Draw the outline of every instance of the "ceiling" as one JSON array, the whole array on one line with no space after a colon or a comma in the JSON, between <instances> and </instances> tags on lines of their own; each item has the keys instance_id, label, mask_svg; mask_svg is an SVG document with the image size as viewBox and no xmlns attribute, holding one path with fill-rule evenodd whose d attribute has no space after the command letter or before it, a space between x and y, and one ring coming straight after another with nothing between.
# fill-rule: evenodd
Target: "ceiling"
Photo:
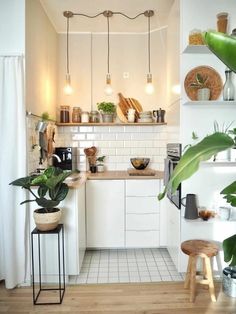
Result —
<instances>
[{"instance_id":1,"label":"ceiling","mask_svg":"<svg viewBox=\"0 0 236 314\"><path fill-rule=\"evenodd\" d=\"M40 0L41 3L45 11L57 32L66 32L66 19L63 15L63 11L71 11L75 13L83 13L89 15L95 15L106 10L110 10L116 12L121 12L132 17L146 10L154 10L154 15L151 19L151 29L155 29L167 25L167 18L171 7L175 0ZM147 17L141 16L134 20L129 20L119 15L116 15L110 18L110 32L147 32ZM106 20L103 15L94 19L78 16L71 17L70 26L70 32L106 32L107 28Z\"/></svg>"}]
</instances>

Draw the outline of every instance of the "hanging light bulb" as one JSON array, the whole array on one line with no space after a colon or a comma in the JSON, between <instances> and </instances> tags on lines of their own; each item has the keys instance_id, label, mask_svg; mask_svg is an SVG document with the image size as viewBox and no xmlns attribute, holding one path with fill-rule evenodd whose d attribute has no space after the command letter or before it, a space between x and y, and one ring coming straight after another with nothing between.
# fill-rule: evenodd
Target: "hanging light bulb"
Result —
<instances>
[{"instance_id":1,"label":"hanging light bulb","mask_svg":"<svg viewBox=\"0 0 236 314\"><path fill-rule=\"evenodd\" d=\"M111 77L109 73L106 75L106 85L104 90L105 94L109 96L112 95L113 91L111 84Z\"/></svg>"},{"instance_id":2,"label":"hanging light bulb","mask_svg":"<svg viewBox=\"0 0 236 314\"><path fill-rule=\"evenodd\" d=\"M150 17L154 15L154 11L150 10L146 11L145 10L144 14L147 18L148 16L148 69L149 71L147 75L147 82L145 86L145 92L149 95L153 94L154 92L154 87L152 82L151 65L151 61L150 44Z\"/></svg>"},{"instance_id":3,"label":"hanging light bulb","mask_svg":"<svg viewBox=\"0 0 236 314\"><path fill-rule=\"evenodd\" d=\"M147 75L147 82L145 86L145 92L149 95L153 94L154 91L154 87L152 81L152 74L150 73L148 74Z\"/></svg>"},{"instance_id":4,"label":"hanging light bulb","mask_svg":"<svg viewBox=\"0 0 236 314\"><path fill-rule=\"evenodd\" d=\"M67 71L66 75L65 84L64 89L63 87L64 94L69 96L70 95L73 93L73 89L71 85L71 80L69 68L69 18L73 17L73 13L70 11L67 11L63 12L63 14L67 19L67 25L66 44L66 67Z\"/></svg>"},{"instance_id":5,"label":"hanging light bulb","mask_svg":"<svg viewBox=\"0 0 236 314\"><path fill-rule=\"evenodd\" d=\"M107 68L106 81L106 85L104 89L105 94L108 96L112 95L113 94L113 90L111 84L110 66L110 28L109 19L113 14L113 12L111 11L104 11L103 14L107 19Z\"/></svg>"}]
</instances>

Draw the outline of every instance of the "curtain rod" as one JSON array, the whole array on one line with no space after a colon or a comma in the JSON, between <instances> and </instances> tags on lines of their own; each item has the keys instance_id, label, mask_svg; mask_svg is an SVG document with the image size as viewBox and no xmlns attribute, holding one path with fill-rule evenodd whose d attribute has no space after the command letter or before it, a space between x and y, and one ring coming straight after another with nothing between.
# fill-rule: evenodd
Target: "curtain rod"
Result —
<instances>
[{"instance_id":1,"label":"curtain rod","mask_svg":"<svg viewBox=\"0 0 236 314\"><path fill-rule=\"evenodd\" d=\"M42 119L42 116L37 115L32 113L33 112L27 111L26 112L26 116L31 116L36 117ZM56 122L55 120L51 119L47 119L47 121Z\"/></svg>"}]
</instances>

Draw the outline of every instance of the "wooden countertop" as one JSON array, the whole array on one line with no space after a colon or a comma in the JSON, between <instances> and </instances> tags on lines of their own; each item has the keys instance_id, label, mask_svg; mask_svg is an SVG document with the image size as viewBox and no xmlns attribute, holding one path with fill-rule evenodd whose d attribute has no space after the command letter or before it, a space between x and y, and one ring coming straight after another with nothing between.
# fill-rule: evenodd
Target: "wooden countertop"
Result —
<instances>
[{"instance_id":1,"label":"wooden countertop","mask_svg":"<svg viewBox=\"0 0 236 314\"><path fill-rule=\"evenodd\" d=\"M88 180L141 180L146 179L144 180L156 179L158 180L163 179L164 175L164 171L155 171L156 174L152 176L133 176L129 175L127 171L106 171L102 173L99 173L81 172L79 175L79 179L74 181L72 180L65 181L69 187L74 189L78 188ZM76 177L79 174L75 174ZM73 174L72 177L73 179Z\"/></svg>"},{"instance_id":2,"label":"wooden countertop","mask_svg":"<svg viewBox=\"0 0 236 314\"><path fill-rule=\"evenodd\" d=\"M160 171L155 171L156 174L153 176L133 176L129 175L127 171L106 171L102 173L87 173L87 179L90 180L114 180L121 180L123 179L128 180L126 179L133 180L152 179L163 179L164 175L164 172Z\"/></svg>"}]
</instances>

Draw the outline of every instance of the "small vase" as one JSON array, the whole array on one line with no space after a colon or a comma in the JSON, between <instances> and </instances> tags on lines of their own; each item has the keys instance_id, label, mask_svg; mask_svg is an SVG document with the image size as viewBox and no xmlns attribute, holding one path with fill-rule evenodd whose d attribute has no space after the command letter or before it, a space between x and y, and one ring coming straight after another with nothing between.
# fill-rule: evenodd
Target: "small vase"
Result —
<instances>
[{"instance_id":1,"label":"small vase","mask_svg":"<svg viewBox=\"0 0 236 314\"><path fill-rule=\"evenodd\" d=\"M223 91L223 100L226 101L234 101L235 97L235 89L232 80L232 71L228 69L226 69L225 72L226 79L224 84Z\"/></svg>"},{"instance_id":2,"label":"small vase","mask_svg":"<svg viewBox=\"0 0 236 314\"><path fill-rule=\"evenodd\" d=\"M200 88L202 89L198 89L197 94L197 100L200 101L205 101L210 99L210 89L208 88Z\"/></svg>"}]
</instances>

